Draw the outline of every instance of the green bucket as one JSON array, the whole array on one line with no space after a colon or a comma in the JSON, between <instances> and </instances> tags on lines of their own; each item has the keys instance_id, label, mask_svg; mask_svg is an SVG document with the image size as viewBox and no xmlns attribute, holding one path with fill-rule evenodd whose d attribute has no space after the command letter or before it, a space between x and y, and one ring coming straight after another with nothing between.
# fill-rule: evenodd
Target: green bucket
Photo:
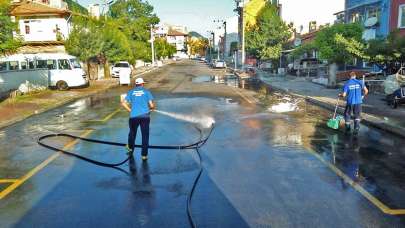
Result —
<instances>
[{"instance_id":1,"label":"green bucket","mask_svg":"<svg viewBox=\"0 0 405 228\"><path fill-rule=\"evenodd\" d=\"M330 119L327 121L327 125L328 127L336 130L339 129L340 123L342 119L342 117L338 116L338 117Z\"/></svg>"}]
</instances>

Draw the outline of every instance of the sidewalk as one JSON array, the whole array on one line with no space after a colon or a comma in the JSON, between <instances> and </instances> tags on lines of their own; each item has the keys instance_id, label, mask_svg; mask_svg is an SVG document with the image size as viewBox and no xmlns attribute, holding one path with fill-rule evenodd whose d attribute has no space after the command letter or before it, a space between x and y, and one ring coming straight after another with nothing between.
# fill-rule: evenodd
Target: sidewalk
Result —
<instances>
[{"instance_id":1,"label":"sidewalk","mask_svg":"<svg viewBox=\"0 0 405 228\"><path fill-rule=\"evenodd\" d=\"M293 95L305 98L308 101L322 107L332 110L334 110L340 89L328 89L321 85L316 84L303 78L289 76L283 77L270 75L262 71L258 71L258 76L260 80L274 89L283 91ZM403 118L405 115L405 108L401 107L397 109L393 109L386 104L383 95L369 94L371 95L367 96L363 105L363 123L383 130L395 134L405 137L405 119ZM345 103L344 101L339 101L339 113L343 114Z\"/></svg>"},{"instance_id":2,"label":"sidewalk","mask_svg":"<svg viewBox=\"0 0 405 228\"><path fill-rule=\"evenodd\" d=\"M18 97L14 99L7 99L0 103L0 129L25 119L31 116L36 115L68 103L80 98L92 95L109 89L118 86L118 79L114 79L104 79L90 82L90 86L82 89L74 89L66 91L48 90L42 91L36 94L32 94ZM144 67L145 68L136 69L137 73L135 77L160 68Z\"/></svg>"}]
</instances>

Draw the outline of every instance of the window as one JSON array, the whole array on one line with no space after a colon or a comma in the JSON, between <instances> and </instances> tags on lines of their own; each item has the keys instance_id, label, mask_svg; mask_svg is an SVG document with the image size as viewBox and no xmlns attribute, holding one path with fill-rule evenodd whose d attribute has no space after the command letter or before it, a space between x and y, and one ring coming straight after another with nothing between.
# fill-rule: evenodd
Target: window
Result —
<instances>
[{"instance_id":1,"label":"window","mask_svg":"<svg viewBox=\"0 0 405 228\"><path fill-rule=\"evenodd\" d=\"M56 69L57 69L56 62L56 60L46 60L47 67L49 70Z\"/></svg>"},{"instance_id":2,"label":"window","mask_svg":"<svg viewBox=\"0 0 405 228\"><path fill-rule=\"evenodd\" d=\"M125 63L119 63L115 64L115 67L125 68L129 68L130 67L129 64Z\"/></svg>"},{"instance_id":3,"label":"window","mask_svg":"<svg viewBox=\"0 0 405 228\"><path fill-rule=\"evenodd\" d=\"M28 65L27 62L23 61L24 62L20 62L21 70L23 70L28 69Z\"/></svg>"},{"instance_id":4,"label":"window","mask_svg":"<svg viewBox=\"0 0 405 228\"><path fill-rule=\"evenodd\" d=\"M56 60L37 60L36 63L36 67L40 69L50 69L50 70L58 68L56 66Z\"/></svg>"},{"instance_id":5,"label":"window","mask_svg":"<svg viewBox=\"0 0 405 228\"><path fill-rule=\"evenodd\" d=\"M371 8L367 10L367 18L372 18L374 17L379 18L379 8L375 7L377 8Z\"/></svg>"},{"instance_id":6,"label":"window","mask_svg":"<svg viewBox=\"0 0 405 228\"><path fill-rule=\"evenodd\" d=\"M29 25L25 25L25 34L30 34L30 26Z\"/></svg>"},{"instance_id":7,"label":"window","mask_svg":"<svg viewBox=\"0 0 405 228\"><path fill-rule=\"evenodd\" d=\"M28 60L28 65L29 69L35 69L35 62L32 60Z\"/></svg>"},{"instance_id":8,"label":"window","mask_svg":"<svg viewBox=\"0 0 405 228\"><path fill-rule=\"evenodd\" d=\"M82 68L81 67L80 63L76 60L78 59L70 59L71 65L72 63L73 68L78 69Z\"/></svg>"},{"instance_id":9,"label":"window","mask_svg":"<svg viewBox=\"0 0 405 228\"><path fill-rule=\"evenodd\" d=\"M65 59L60 59L62 60L58 60L59 70L71 70L71 66L70 65L69 60Z\"/></svg>"},{"instance_id":10,"label":"window","mask_svg":"<svg viewBox=\"0 0 405 228\"><path fill-rule=\"evenodd\" d=\"M6 71L7 69L6 70L7 63L5 62L0 62L0 71Z\"/></svg>"},{"instance_id":11,"label":"window","mask_svg":"<svg viewBox=\"0 0 405 228\"><path fill-rule=\"evenodd\" d=\"M398 27L401 28L405 28L405 4L401 5L399 7L398 24Z\"/></svg>"},{"instance_id":12,"label":"window","mask_svg":"<svg viewBox=\"0 0 405 228\"><path fill-rule=\"evenodd\" d=\"M19 66L18 61L12 61L8 62L9 64L9 70L18 70L19 68Z\"/></svg>"},{"instance_id":13,"label":"window","mask_svg":"<svg viewBox=\"0 0 405 228\"><path fill-rule=\"evenodd\" d=\"M47 68L47 61L45 60L37 60L36 63L36 68L40 69L44 69Z\"/></svg>"},{"instance_id":14,"label":"window","mask_svg":"<svg viewBox=\"0 0 405 228\"><path fill-rule=\"evenodd\" d=\"M358 13L353 13L350 18L352 18L349 20L353 23L361 21L361 18L360 13L356 12Z\"/></svg>"}]
</instances>

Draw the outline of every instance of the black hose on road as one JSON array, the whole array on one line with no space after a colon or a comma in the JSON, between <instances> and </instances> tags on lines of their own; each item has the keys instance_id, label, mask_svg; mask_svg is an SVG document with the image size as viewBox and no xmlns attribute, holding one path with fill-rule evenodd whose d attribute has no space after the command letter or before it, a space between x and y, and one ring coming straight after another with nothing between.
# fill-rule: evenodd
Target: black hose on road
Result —
<instances>
[{"instance_id":1,"label":"black hose on road","mask_svg":"<svg viewBox=\"0 0 405 228\"><path fill-rule=\"evenodd\" d=\"M48 149L68 155L88 162L100 166L105 167L116 168L124 164L130 160L132 155L128 155L126 159L121 162L117 163L107 163L94 160L69 151L52 146L42 142L46 139L61 137L67 137L75 140L79 140L99 144L109 145L121 147L126 147L127 144L115 142L94 139L86 138L64 133L59 133L57 134L51 134L40 137L37 141L39 145ZM147 148L151 149L176 150L195 149L198 156L199 162L199 170L198 174L193 183L192 188L188 195L187 200L187 211L188 219L190 224L193 228L198 227L192 216L191 203L192 197L203 171L202 161L202 157L199 150L206 143L210 137L214 129L214 125L213 124L206 138L203 138L203 133L201 129L197 128L200 134L200 141L188 145L172 146L155 146L151 145ZM135 145L136 148L141 148L141 145Z\"/></svg>"}]
</instances>

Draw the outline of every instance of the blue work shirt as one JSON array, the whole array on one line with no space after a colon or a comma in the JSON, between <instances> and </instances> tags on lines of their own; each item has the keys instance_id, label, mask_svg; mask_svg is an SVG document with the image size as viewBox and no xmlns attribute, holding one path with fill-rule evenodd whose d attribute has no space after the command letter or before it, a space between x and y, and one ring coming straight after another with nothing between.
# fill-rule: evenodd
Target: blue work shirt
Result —
<instances>
[{"instance_id":1,"label":"blue work shirt","mask_svg":"<svg viewBox=\"0 0 405 228\"><path fill-rule=\"evenodd\" d=\"M141 86L137 87L136 87L128 92L126 98L125 98L127 102L131 105L131 110L130 117L132 118L136 117L149 116L150 110L149 106L149 102L153 100L153 97L150 91Z\"/></svg>"},{"instance_id":2,"label":"blue work shirt","mask_svg":"<svg viewBox=\"0 0 405 228\"><path fill-rule=\"evenodd\" d=\"M347 99L347 104L349 105L362 104L362 94L364 87L363 83L360 81L356 79L349 79L351 80L347 81L345 85L344 84L343 92L346 93Z\"/></svg>"}]
</instances>

